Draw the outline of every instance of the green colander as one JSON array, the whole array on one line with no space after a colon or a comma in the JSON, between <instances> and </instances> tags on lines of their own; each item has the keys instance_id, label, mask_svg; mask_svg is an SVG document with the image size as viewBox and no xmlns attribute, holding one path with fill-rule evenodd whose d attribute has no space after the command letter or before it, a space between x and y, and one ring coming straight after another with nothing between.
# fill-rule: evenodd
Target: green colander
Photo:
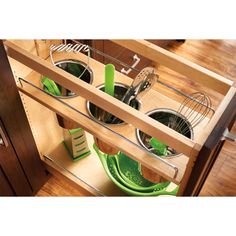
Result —
<instances>
[{"instance_id":1,"label":"green colander","mask_svg":"<svg viewBox=\"0 0 236 236\"><path fill-rule=\"evenodd\" d=\"M114 156L116 161L117 168L120 176L121 176L121 182L122 182L128 187L134 190L146 192L155 191L157 191L168 187L170 183L168 182L158 183L158 184L151 182L143 177L140 172L140 166L138 162L130 158L124 154L123 153L119 153L119 155Z\"/></svg>"},{"instance_id":2,"label":"green colander","mask_svg":"<svg viewBox=\"0 0 236 236\"><path fill-rule=\"evenodd\" d=\"M98 147L94 144L93 146L99 157L106 173L111 180L121 189L129 195L136 196L148 196L171 195L177 195L178 187L171 191L166 190L170 183L170 182L161 183L155 184L145 179L140 173L139 168L139 164L135 161L128 157L122 153L118 153L117 155L109 155L104 153L100 151Z\"/></svg>"}]
</instances>

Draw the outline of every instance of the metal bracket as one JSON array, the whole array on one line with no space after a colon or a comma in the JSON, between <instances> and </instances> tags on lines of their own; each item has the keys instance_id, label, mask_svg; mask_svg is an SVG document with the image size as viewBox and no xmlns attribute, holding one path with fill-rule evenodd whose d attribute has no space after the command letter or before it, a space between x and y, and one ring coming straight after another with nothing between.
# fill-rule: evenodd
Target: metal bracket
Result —
<instances>
[{"instance_id":1,"label":"metal bracket","mask_svg":"<svg viewBox=\"0 0 236 236\"><path fill-rule=\"evenodd\" d=\"M227 127L223 134L223 138L222 136L221 140L227 140L235 142L236 140L236 134L230 133L230 132Z\"/></svg>"},{"instance_id":2,"label":"metal bracket","mask_svg":"<svg viewBox=\"0 0 236 236\"><path fill-rule=\"evenodd\" d=\"M132 66L130 66L132 67L127 70L126 71L123 67L121 70L121 72L127 75L132 71L132 68L135 68L137 66L141 59L137 56L137 55L136 53L133 57L134 62Z\"/></svg>"}]
</instances>

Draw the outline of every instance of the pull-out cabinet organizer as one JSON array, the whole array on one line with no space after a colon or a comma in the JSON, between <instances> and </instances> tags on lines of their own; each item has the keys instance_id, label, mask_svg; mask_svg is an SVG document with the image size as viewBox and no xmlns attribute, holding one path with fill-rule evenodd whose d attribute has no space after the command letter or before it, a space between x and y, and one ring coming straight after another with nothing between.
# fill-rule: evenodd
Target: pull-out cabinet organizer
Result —
<instances>
[{"instance_id":1,"label":"pull-out cabinet organizer","mask_svg":"<svg viewBox=\"0 0 236 236\"><path fill-rule=\"evenodd\" d=\"M218 107L196 127L193 130L193 138L189 139L145 114L156 109L165 109L178 110L180 103L164 95L161 91L152 89L147 94L142 100L139 109L135 109L108 95L96 88L104 84L104 64L90 58L89 63L93 78L92 83L89 84L54 66L50 61L49 48L45 49L44 55L48 55L44 59L29 52L9 41L4 42L16 80L39 152L49 171L60 176L65 177L77 186L82 188L89 195L125 195L106 175L100 162L93 148L94 136L111 146L116 148L163 178L173 183L173 187L179 185L178 195L183 195L187 190L189 195L196 195L204 174L204 167L213 155L211 150L204 151L211 135L216 135L211 143L213 150L220 141L221 134L218 127L222 117L226 117L225 126L235 113L235 107L231 105L235 100L236 89L233 82L144 40L114 40L114 42L135 52L184 75L225 96ZM91 154L81 160L73 161L69 156L62 142L63 138L63 129L59 126L56 114L76 123L85 130ZM180 154L172 158L162 158L151 153L141 146L137 136L136 128L174 148ZM45 92L42 87L41 80L43 74L78 95L67 99L57 98ZM90 102L109 112L124 121L123 125L104 124L94 119L88 109ZM53 56L55 62L66 60L75 60L86 64L88 60L87 56L81 53L55 52ZM116 70L115 77L115 83L128 86L132 83L132 79ZM199 172L194 175L200 177L196 179L191 174L195 173L195 164L200 165ZM33 70L27 69L25 74L20 74L27 66ZM201 158L205 158L206 162L199 163ZM19 62L23 64L19 68ZM226 112L232 116L226 116Z\"/></svg>"}]
</instances>

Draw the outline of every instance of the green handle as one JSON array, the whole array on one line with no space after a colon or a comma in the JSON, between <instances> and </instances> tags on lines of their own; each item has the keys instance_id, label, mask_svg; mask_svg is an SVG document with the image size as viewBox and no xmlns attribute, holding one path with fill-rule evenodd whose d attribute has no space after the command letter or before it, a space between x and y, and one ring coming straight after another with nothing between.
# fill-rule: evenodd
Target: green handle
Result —
<instances>
[{"instance_id":1,"label":"green handle","mask_svg":"<svg viewBox=\"0 0 236 236\"><path fill-rule=\"evenodd\" d=\"M107 64L105 67L105 93L109 94L109 95L114 97L114 80L115 68L113 64Z\"/></svg>"},{"instance_id":2,"label":"green handle","mask_svg":"<svg viewBox=\"0 0 236 236\"><path fill-rule=\"evenodd\" d=\"M156 139L152 137L150 140L150 145L156 150L158 155L164 156L167 155L167 145L166 145L163 143L162 143Z\"/></svg>"},{"instance_id":3,"label":"green handle","mask_svg":"<svg viewBox=\"0 0 236 236\"><path fill-rule=\"evenodd\" d=\"M42 81L43 85L45 86L44 89L47 92L56 96L61 96L61 93L58 87L54 81L45 76L44 76L41 81Z\"/></svg>"}]
</instances>

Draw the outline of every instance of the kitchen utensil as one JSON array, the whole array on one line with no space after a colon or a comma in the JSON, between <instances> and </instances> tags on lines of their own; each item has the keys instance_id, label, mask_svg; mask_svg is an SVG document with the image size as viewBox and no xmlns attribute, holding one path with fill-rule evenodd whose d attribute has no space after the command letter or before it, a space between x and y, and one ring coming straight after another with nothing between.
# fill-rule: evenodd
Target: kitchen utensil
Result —
<instances>
[{"instance_id":1,"label":"kitchen utensil","mask_svg":"<svg viewBox=\"0 0 236 236\"><path fill-rule=\"evenodd\" d=\"M105 89L104 87L105 93L106 93L114 97L115 94L114 93L115 90L114 79L115 68L113 64L107 64L105 67ZM100 149L104 152L108 154L114 154L118 153L119 150L109 145L96 137L94 137L94 142L95 140L96 145L98 145ZM99 107L96 106L95 109L95 117L97 117L97 119L105 123L106 123L108 116L109 118L109 113Z\"/></svg>"},{"instance_id":2,"label":"kitchen utensil","mask_svg":"<svg viewBox=\"0 0 236 236\"><path fill-rule=\"evenodd\" d=\"M129 86L125 84L116 82L114 85L114 97L119 100L121 100L126 92L128 90ZM94 117L97 121L98 120L97 111L97 106L89 101L87 101L86 107L87 105L87 110L90 116ZM140 108L140 103L137 101L135 101L132 107L137 110L141 109ZM109 117L111 117L111 119L106 119L106 124L111 124L111 120L115 117L113 115L109 113ZM103 84L96 87L96 88L104 92L105 90L105 85ZM116 125L122 124L126 123L118 118ZM98 109L102 109L100 108L98 107Z\"/></svg>"},{"instance_id":3,"label":"kitchen utensil","mask_svg":"<svg viewBox=\"0 0 236 236\"><path fill-rule=\"evenodd\" d=\"M205 93L201 92L195 92L188 97L184 99L184 100L181 104L177 112L180 116L185 118L183 119L178 119L178 116L174 116L170 117L168 126L173 129L180 133L184 135L188 130L186 126L185 125L185 120L186 120L190 123L192 128L196 127L196 126L204 120L212 109L211 108L211 101L210 99ZM185 126L185 128L182 127Z\"/></svg>"},{"instance_id":4,"label":"kitchen utensil","mask_svg":"<svg viewBox=\"0 0 236 236\"><path fill-rule=\"evenodd\" d=\"M61 92L58 87L54 81L45 76L44 76L41 81L44 86L44 90L47 92L56 96L61 96Z\"/></svg>"},{"instance_id":5,"label":"kitchen utensil","mask_svg":"<svg viewBox=\"0 0 236 236\"><path fill-rule=\"evenodd\" d=\"M191 139L193 139L194 134L190 123L186 120L184 116L180 115L177 111L167 108L159 108L148 112L145 114L147 115L153 119L163 124L163 125L170 126L170 119L172 119L176 117L178 117L178 122L183 121L184 125L182 126L182 130L178 130L178 131L181 135L183 130L184 134L183 135ZM179 154L174 149L169 146L167 146L167 154L165 155L161 155L157 153L156 148L152 147L150 140L153 138L149 135L143 132L139 129L136 129L136 133L139 143L147 150L157 155L166 159L167 158L172 158Z\"/></svg>"},{"instance_id":6,"label":"kitchen utensil","mask_svg":"<svg viewBox=\"0 0 236 236\"><path fill-rule=\"evenodd\" d=\"M93 73L91 69L87 67L87 65L81 61L72 59L68 59L64 60L61 60L54 63L54 65L82 80L86 82L91 84L93 80ZM63 99L67 99L72 98L78 96L78 94L76 94L68 89L45 76L42 76L41 82L43 86L43 90L48 93L56 97ZM65 118L58 114L56 114L59 125L63 128L68 129L74 129L78 128L78 124L75 122ZM83 72L85 69L85 72L82 77L80 76Z\"/></svg>"},{"instance_id":7,"label":"kitchen utensil","mask_svg":"<svg viewBox=\"0 0 236 236\"><path fill-rule=\"evenodd\" d=\"M167 145L164 144L159 141L153 137L150 139L150 144L152 147L153 148L154 148L158 155L163 156L167 155Z\"/></svg>"},{"instance_id":8,"label":"kitchen utensil","mask_svg":"<svg viewBox=\"0 0 236 236\"><path fill-rule=\"evenodd\" d=\"M105 67L105 93L106 93L114 97L114 76L115 68L113 64L107 64ZM95 113L98 119L99 120L105 123L106 123L107 119L107 115L108 116L106 111L98 107L96 107L96 113Z\"/></svg>"},{"instance_id":9,"label":"kitchen utensil","mask_svg":"<svg viewBox=\"0 0 236 236\"><path fill-rule=\"evenodd\" d=\"M113 64L107 64L105 67L105 93L109 94L109 95L114 97L114 78L115 68Z\"/></svg>"},{"instance_id":10,"label":"kitchen utensil","mask_svg":"<svg viewBox=\"0 0 236 236\"><path fill-rule=\"evenodd\" d=\"M143 81L144 81L148 74L152 73L153 69L154 68L146 67L136 76L131 85L124 96L121 101L127 104L129 104L130 100L132 96L136 95Z\"/></svg>"},{"instance_id":11,"label":"kitchen utensil","mask_svg":"<svg viewBox=\"0 0 236 236\"><path fill-rule=\"evenodd\" d=\"M91 151L89 149L85 133L83 129L81 128L77 128L71 130L63 129L63 130L64 141L63 142L66 148L73 160L78 160L89 155L90 155Z\"/></svg>"},{"instance_id":12,"label":"kitchen utensil","mask_svg":"<svg viewBox=\"0 0 236 236\"><path fill-rule=\"evenodd\" d=\"M168 189L170 183L165 183L157 184L157 188L150 189L150 191L138 191L133 189L133 185L132 187L128 187L121 179L122 178L119 174L119 172L116 165L116 160L114 155L108 155L100 151L98 147L94 144L93 146L98 155L106 173L111 180L121 189L129 195L138 196L149 196L170 195L176 195L178 191L178 186L169 192ZM138 183L140 184L145 183L142 181L140 182L136 182L136 183L139 187L143 187L144 186L139 186ZM118 159L123 154L119 153L116 155ZM134 182L135 178L134 176L133 176L130 181ZM154 184L149 181L150 185ZM140 173L136 171L136 173L140 175ZM129 178L129 175L127 175L127 178ZM148 182L148 181L147 180L146 185Z\"/></svg>"},{"instance_id":13,"label":"kitchen utensil","mask_svg":"<svg viewBox=\"0 0 236 236\"><path fill-rule=\"evenodd\" d=\"M109 94L110 96L114 97L114 78L115 68L113 64L107 64L105 67L105 93ZM104 110L98 109L100 110L100 114L99 117L101 117L101 121L106 122L108 119L110 115Z\"/></svg>"},{"instance_id":14,"label":"kitchen utensil","mask_svg":"<svg viewBox=\"0 0 236 236\"><path fill-rule=\"evenodd\" d=\"M133 99L132 99L130 103L132 107L133 102L138 101L140 101L142 97L144 97L147 93L154 85L156 82L158 78L158 75L154 73L154 69L153 72L153 73L148 74L142 84L141 84L139 89L137 93Z\"/></svg>"},{"instance_id":15,"label":"kitchen utensil","mask_svg":"<svg viewBox=\"0 0 236 236\"><path fill-rule=\"evenodd\" d=\"M149 181L142 176L140 172L140 166L138 162L130 158L124 154L123 153L119 153L119 155L115 155L116 166L119 174L118 176L121 182L128 187L137 191L146 192L148 192L163 189L169 185L171 183L167 182L161 183L156 184Z\"/></svg>"},{"instance_id":16,"label":"kitchen utensil","mask_svg":"<svg viewBox=\"0 0 236 236\"><path fill-rule=\"evenodd\" d=\"M67 72L73 75L78 79L82 80L87 83L92 84L93 80L93 73L91 69L83 62L78 60L70 59L66 59L68 60L62 60L55 62L55 64L54 65ZM53 93L53 91L52 90L51 94L58 97L59 98L72 98L78 96L78 93L75 94L75 93L54 81L50 79L54 83L54 87L56 85L60 93ZM47 80L50 80L46 76L42 76L42 77L41 81L43 85L43 88L47 93L48 91L46 87L47 84L46 83L47 81L44 82L45 78L47 78ZM83 74L81 77L80 75L83 73ZM85 69L85 73L84 71Z\"/></svg>"},{"instance_id":17,"label":"kitchen utensil","mask_svg":"<svg viewBox=\"0 0 236 236\"><path fill-rule=\"evenodd\" d=\"M156 74L154 74L154 68L148 67L146 67L136 76L132 83L130 87L125 94L121 101L132 106L134 106L134 103L137 102L137 99L135 98L131 100L132 96L136 96L140 93L142 92L142 94L140 94L138 98L141 99L141 97L145 95L148 90L153 86L156 80ZM117 123L118 119L119 118L114 117L111 122L113 124ZM147 89L147 90L145 93L144 91ZM131 103L132 100L132 105Z\"/></svg>"},{"instance_id":18,"label":"kitchen utensil","mask_svg":"<svg viewBox=\"0 0 236 236\"><path fill-rule=\"evenodd\" d=\"M167 121L165 117L161 115L160 116L158 121L164 124L185 136L191 136L191 132L198 124L204 120L212 109L211 108L211 101L209 97L204 93L200 92L197 92L192 94L186 98L184 100L179 107L175 114L174 113L170 116ZM158 140L152 140L152 144L150 141L151 146L154 148L149 151L156 153L158 156L162 156L164 158L179 155L172 147L167 146L166 152L167 151L166 155L164 152L160 154L159 152L165 150L160 145L155 145L158 144ZM146 169L142 167L142 173L147 179L147 175L152 177L148 179L154 182L154 179L158 179L159 175L150 170ZM149 135L149 137L145 134L142 135L147 138L151 138Z\"/></svg>"}]
</instances>

